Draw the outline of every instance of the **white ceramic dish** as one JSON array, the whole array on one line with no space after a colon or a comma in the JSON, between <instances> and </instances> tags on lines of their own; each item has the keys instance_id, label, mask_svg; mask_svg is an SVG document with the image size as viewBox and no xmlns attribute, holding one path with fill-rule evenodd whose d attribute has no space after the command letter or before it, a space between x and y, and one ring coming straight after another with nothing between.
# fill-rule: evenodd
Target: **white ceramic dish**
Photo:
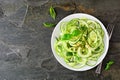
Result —
<instances>
[{"instance_id":1,"label":"white ceramic dish","mask_svg":"<svg viewBox=\"0 0 120 80\"><path fill-rule=\"evenodd\" d=\"M56 26L52 34L51 41L51 47L54 55L58 62L62 65L68 69L75 71L85 71L93 68L99 64L101 61L102 63L102 61L105 57L107 53L109 45L109 39L107 31L105 27L102 23L101 21L94 17L94 16L82 13L75 13L77 14L72 14L62 19ZM87 65L83 67L78 69L71 67L65 63L66 62L62 59L64 58L62 58L56 54L54 47L54 44L57 36L58 37L60 35L61 31L60 30L60 26L61 22L68 21L69 21L74 18L87 18L98 22L101 26L104 31L105 35L104 36L104 44L105 44L104 48L104 52L103 53L99 58L95 66L87 66Z\"/></svg>"}]
</instances>

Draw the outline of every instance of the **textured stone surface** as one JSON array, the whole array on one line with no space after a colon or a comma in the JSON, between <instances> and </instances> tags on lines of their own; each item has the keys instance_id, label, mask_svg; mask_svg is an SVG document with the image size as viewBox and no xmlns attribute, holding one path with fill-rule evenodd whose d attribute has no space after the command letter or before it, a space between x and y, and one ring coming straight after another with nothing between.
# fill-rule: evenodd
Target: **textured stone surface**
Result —
<instances>
[{"instance_id":1,"label":"textured stone surface","mask_svg":"<svg viewBox=\"0 0 120 80\"><path fill-rule=\"evenodd\" d=\"M120 28L120 1L118 0L108 0L110 1L104 0L0 0L0 80L120 80L120 63L119 65L120 59ZM70 14L75 13L79 13L77 12L87 13L97 17L98 18L104 23L107 28L107 25L112 23L116 26L114 30L113 35L110 41L110 48L108 52L108 54L104 60L102 70L102 74L98 76L95 73L95 68L88 71L82 72L77 72L71 71L67 69L60 65L54 57L52 52L51 49L50 41L52 32L54 28L46 28L42 25L44 21L45 22L52 22L57 24L61 19ZM48 11L51 5L54 7L57 13L57 17L56 20L51 19L51 18ZM105 71L104 68L107 61L109 61L110 60L114 60L115 64L113 65L109 71ZM115 16L116 17L118 18L114 20Z\"/></svg>"}]
</instances>

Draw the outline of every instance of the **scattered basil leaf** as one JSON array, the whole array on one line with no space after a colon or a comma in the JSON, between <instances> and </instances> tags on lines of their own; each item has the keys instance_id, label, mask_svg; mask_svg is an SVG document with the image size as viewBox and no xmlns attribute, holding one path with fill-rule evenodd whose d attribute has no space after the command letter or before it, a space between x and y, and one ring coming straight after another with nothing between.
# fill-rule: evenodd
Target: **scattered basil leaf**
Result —
<instances>
[{"instance_id":1,"label":"scattered basil leaf","mask_svg":"<svg viewBox=\"0 0 120 80\"><path fill-rule=\"evenodd\" d=\"M49 10L50 15L55 21L56 15L56 13L53 7L51 6Z\"/></svg>"},{"instance_id":2,"label":"scattered basil leaf","mask_svg":"<svg viewBox=\"0 0 120 80\"><path fill-rule=\"evenodd\" d=\"M46 22L42 24L46 27L54 27L55 25L56 24Z\"/></svg>"},{"instance_id":3,"label":"scattered basil leaf","mask_svg":"<svg viewBox=\"0 0 120 80\"><path fill-rule=\"evenodd\" d=\"M110 60L106 65L105 70L109 70L111 66L114 62L115 61Z\"/></svg>"},{"instance_id":4,"label":"scattered basil leaf","mask_svg":"<svg viewBox=\"0 0 120 80\"><path fill-rule=\"evenodd\" d=\"M79 30L86 31L87 29L87 27L83 26L79 28L81 29Z\"/></svg>"},{"instance_id":5,"label":"scattered basil leaf","mask_svg":"<svg viewBox=\"0 0 120 80\"><path fill-rule=\"evenodd\" d=\"M80 30L74 30L72 33L73 36L78 36L80 34Z\"/></svg>"},{"instance_id":6,"label":"scattered basil leaf","mask_svg":"<svg viewBox=\"0 0 120 80\"><path fill-rule=\"evenodd\" d=\"M61 39L64 40L68 40L73 36L70 34L63 34L65 35L61 36Z\"/></svg>"},{"instance_id":7,"label":"scattered basil leaf","mask_svg":"<svg viewBox=\"0 0 120 80\"><path fill-rule=\"evenodd\" d=\"M73 56L73 53L72 52L68 52L67 51L66 56Z\"/></svg>"}]
</instances>

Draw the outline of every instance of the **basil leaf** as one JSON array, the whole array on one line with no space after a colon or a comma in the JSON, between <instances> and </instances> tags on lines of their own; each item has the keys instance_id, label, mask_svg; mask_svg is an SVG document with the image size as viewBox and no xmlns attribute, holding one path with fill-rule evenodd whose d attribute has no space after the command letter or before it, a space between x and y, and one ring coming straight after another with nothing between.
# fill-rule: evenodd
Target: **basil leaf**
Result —
<instances>
[{"instance_id":1,"label":"basil leaf","mask_svg":"<svg viewBox=\"0 0 120 80\"><path fill-rule=\"evenodd\" d=\"M67 51L66 56L73 56L73 53L72 52L68 52Z\"/></svg>"},{"instance_id":2,"label":"basil leaf","mask_svg":"<svg viewBox=\"0 0 120 80\"><path fill-rule=\"evenodd\" d=\"M80 34L80 30L74 30L72 33L73 36L78 36Z\"/></svg>"},{"instance_id":3,"label":"basil leaf","mask_svg":"<svg viewBox=\"0 0 120 80\"><path fill-rule=\"evenodd\" d=\"M55 25L56 24L46 22L42 24L46 27L54 27Z\"/></svg>"},{"instance_id":4,"label":"basil leaf","mask_svg":"<svg viewBox=\"0 0 120 80\"><path fill-rule=\"evenodd\" d=\"M61 39L64 40L68 40L72 37L71 34L65 34L61 36Z\"/></svg>"},{"instance_id":5,"label":"basil leaf","mask_svg":"<svg viewBox=\"0 0 120 80\"><path fill-rule=\"evenodd\" d=\"M53 7L51 6L49 10L50 15L55 21L56 15L56 13Z\"/></svg>"},{"instance_id":6,"label":"basil leaf","mask_svg":"<svg viewBox=\"0 0 120 80\"><path fill-rule=\"evenodd\" d=\"M110 60L106 65L105 70L109 70L111 66L114 62L115 61Z\"/></svg>"}]
</instances>

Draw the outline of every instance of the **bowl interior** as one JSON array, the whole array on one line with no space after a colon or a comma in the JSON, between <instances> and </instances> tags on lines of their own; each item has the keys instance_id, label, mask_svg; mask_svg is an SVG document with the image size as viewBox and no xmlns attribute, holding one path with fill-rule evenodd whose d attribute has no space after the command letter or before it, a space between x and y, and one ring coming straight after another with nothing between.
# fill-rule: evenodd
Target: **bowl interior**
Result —
<instances>
[{"instance_id":1,"label":"bowl interior","mask_svg":"<svg viewBox=\"0 0 120 80\"><path fill-rule=\"evenodd\" d=\"M105 57L107 53L109 45L109 39L107 31L105 27L101 22L102 21L100 21L96 18L93 16L87 14L81 13L75 13L77 14L73 14L68 16L64 18L58 23L53 31L51 39L51 47L54 55L58 62L65 67L71 70L78 71L85 71L93 68L99 64ZM94 66L87 66L87 65L83 67L78 69L71 67L65 63L65 62L61 57L57 55L54 49L54 43L56 39L57 36L58 38L61 32L60 30L60 26L61 22L68 21L69 21L74 18L87 18L98 22L101 26L104 31L105 35L104 36L104 51L102 55L101 55L97 61L96 65Z\"/></svg>"}]
</instances>

